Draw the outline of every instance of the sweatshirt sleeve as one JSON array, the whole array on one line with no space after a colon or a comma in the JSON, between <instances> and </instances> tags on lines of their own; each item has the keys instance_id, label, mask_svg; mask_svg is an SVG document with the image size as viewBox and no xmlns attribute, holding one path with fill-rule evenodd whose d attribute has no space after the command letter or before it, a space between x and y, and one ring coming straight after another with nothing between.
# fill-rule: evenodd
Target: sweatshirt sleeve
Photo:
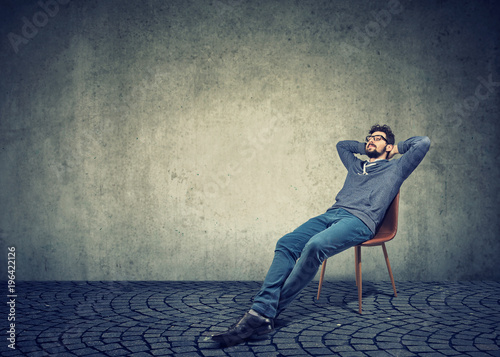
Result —
<instances>
[{"instance_id":1,"label":"sweatshirt sleeve","mask_svg":"<svg viewBox=\"0 0 500 357\"><path fill-rule=\"evenodd\" d=\"M407 141L402 141L397 144L399 153L403 155L398 159L398 160L403 178L405 179L411 174L424 158L430 147L430 139L426 136L416 136L405 140Z\"/></svg>"},{"instance_id":2,"label":"sweatshirt sleeve","mask_svg":"<svg viewBox=\"0 0 500 357\"><path fill-rule=\"evenodd\" d=\"M349 170L349 169L355 162L359 160L354 154L365 154L365 144L360 142L349 140L344 141L339 141L336 146L340 158L345 167Z\"/></svg>"}]
</instances>

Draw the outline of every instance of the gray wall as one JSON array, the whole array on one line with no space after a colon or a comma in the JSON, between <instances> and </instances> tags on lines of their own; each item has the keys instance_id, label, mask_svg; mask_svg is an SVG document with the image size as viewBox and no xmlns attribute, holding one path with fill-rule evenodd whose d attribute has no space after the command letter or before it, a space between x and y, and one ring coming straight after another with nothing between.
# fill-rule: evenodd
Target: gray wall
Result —
<instances>
[{"instance_id":1,"label":"gray wall","mask_svg":"<svg viewBox=\"0 0 500 357\"><path fill-rule=\"evenodd\" d=\"M499 28L494 1L253 1L245 0L105 1L51 0L16 2L2 2L1 42L0 125L0 274L7 276L7 247L16 246L16 275L18 280L262 280L269 266L277 239L314 215L324 212L333 202L346 174L334 147L339 139L363 139L372 123L388 123L395 132L397 141L416 135L428 135L433 143L427 157L402 187L399 236L387 246L397 280L500 279L499 209ZM353 249L329 259L328 279L354 279ZM387 279L381 248L364 250L364 279Z\"/></svg>"}]
</instances>

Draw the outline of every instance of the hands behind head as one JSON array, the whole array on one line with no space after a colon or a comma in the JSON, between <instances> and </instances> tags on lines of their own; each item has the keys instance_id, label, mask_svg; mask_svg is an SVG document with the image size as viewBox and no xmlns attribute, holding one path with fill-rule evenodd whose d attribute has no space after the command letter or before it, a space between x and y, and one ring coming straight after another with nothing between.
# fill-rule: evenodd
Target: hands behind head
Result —
<instances>
[{"instance_id":1,"label":"hands behind head","mask_svg":"<svg viewBox=\"0 0 500 357\"><path fill-rule=\"evenodd\" d=\"M396 144L394 146L393 144L393 149L388 153L387 158L389 160L393 158L396 154L399 154L398 147Z\"/></svg>"}]
</instances>

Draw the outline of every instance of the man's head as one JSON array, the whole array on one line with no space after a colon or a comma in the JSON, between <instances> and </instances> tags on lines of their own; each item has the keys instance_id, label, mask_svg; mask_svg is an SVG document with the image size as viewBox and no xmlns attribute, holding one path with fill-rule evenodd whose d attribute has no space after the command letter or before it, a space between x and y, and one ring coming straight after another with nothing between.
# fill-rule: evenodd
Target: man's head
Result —
<instances>
[{"instance_id":1,"label":"man's head","mask_svg":"<svg viewBox=\"0 0 500 357\"><path fill-rule=\"evenodd\" d=\"M395 142L395 138L393 133L390 127L386 125L377 125L372 126L366 139L366 143L365 150L367 156L372 159L382 159L386 158L393 148Z\"/></svg>"}]
</instances>

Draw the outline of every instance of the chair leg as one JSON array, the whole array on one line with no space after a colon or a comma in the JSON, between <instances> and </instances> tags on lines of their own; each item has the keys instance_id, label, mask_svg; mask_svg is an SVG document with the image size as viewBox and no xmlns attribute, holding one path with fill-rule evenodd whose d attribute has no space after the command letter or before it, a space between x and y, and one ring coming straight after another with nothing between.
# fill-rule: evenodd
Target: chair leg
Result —
<instances>
[{"instance_id":1,"label":"chair leg","mask_svg":"<svg viewBox=\"0 0 500 357\"><path fill-rule=\"evenodd\" d=\"M382 247L383 251L386 262L386 263L391 281L392 284L395 297L397 297L397 292L393 275L389 260L387 250L384 242L382 245Z\"/></svg>"},{"instance_id":2,"label":"chair leg","mask_svg":"<svg viewBox=\"0 0 500 357\"><path fill-rule=\"evenodd\" d=\"M357 247L354 247L355 259L355 279L356 285L358 288L358 251Z\"/></svg>"},{"instance_id":3,"label":"chair leg","mask_svg":"<svg viewBox=\"0 0 500 357\"><path fill-rule=\"evenodd\" d=\"M361 266L362 268L361 259L361 246L357 245L359 246L355 246L355 262L356 282L358 290L358 295L359 313L362 314L362 271Z\"/></svg>"},{"instance_id":4,"label":"chair leg","mask_svg":"<svg viewBox=\"0 0 500 357\"><path fill-rule=\"evenodd\" d=\"M323 282L325 272L326 268L327 259L325 259L322 264L322 268L319 282L317 296L317 300L319 300L320 295Z\"/></svg>"}]
</instances>

